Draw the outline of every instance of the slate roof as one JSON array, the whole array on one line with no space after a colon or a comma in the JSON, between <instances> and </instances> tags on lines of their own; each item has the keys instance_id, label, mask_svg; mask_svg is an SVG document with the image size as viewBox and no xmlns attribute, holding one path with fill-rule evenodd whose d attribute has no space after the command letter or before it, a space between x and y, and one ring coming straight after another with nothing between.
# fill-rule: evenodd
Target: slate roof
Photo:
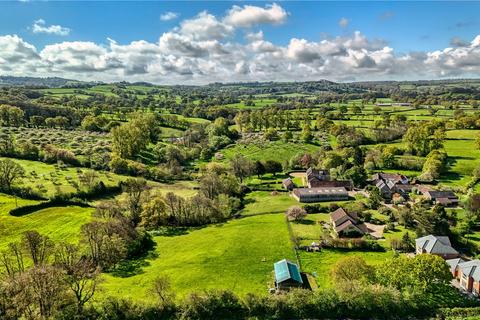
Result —
<instances>
[{"instance_id":1,"label":"slate roof","mask_svg":"<svg viewBox=\"0 0 480 320\"><path fill-rule=\"evenodd\" d=\"M454 258L456 259L452 259L446 260L446 262L449 266L450 267L450 271L453 273L458 265L462 264L467 261L460 258Z\"/></svg>"},{"instance_id":2,"label":"slate roof","mask_svg":"<svg viewBox=\"0 0 480 320\"><path fill-rule=\"evenodd\" d=\"M423 249L426 253L437 254L459 254L451 245L449 238L445 236L438 236L428 235L415 240L417 248Z\"/></svg>"},{"instance_id":3,"label":"slate roof","mask_svg":"<svg viewBox=\"0 0 480 320\"><path fill-rule=\"evenodd\" d=\"M474 279L474 281L480 281L480 260L471 260L473 261L464 262L460 264L461 273L468 277L470 277Z\"/></svg>"},{"instance_id":4,"label":"slate roof","mask_svg":"<svg viewBox=\"0 0 480 320\"><path fill-rule=\"evenodd\" d=\"M358 218L356 213L353 213L349 214L342 208L338 208L338 209L331 213L330 214L331 218L334 222L339 220L341 218L347 216L352 219L355 220Z\"/></svg>"},{"instance_id":5,"label":"slate roof","mask_svg":"<svg viewBox=\"0 0 480 320\"><path fill-rule=\"evenodd\" d=\"M285 259L282 260L275 263L274 264L274 269L276 282L279 283L286 281L291 279L301 284L303 284L302 278L300 273L299 268L296 264Z\"/></svg>"}]
</instances>

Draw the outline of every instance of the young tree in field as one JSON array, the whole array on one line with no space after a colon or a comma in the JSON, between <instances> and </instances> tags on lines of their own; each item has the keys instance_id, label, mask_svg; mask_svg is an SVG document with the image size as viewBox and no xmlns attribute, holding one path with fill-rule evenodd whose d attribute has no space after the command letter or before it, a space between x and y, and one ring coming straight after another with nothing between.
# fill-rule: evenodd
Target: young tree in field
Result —
<instances>
[{"instance_id":1,"label":"young tree in field","mask_svg":"<svg viewBox=\"0 0 480 320\"><path fill-rule=\"evenodd\" d=\"M167 206L164 199L160 194L152 195L142 206L141 221L141 226L145 227L147 230L154 229L167 224L167 218L168 220L167 211Z\"/></svg>"},{"instance_id":2,"label":"young tree in field","mask_svg":"<svg viewBox=\"0 0 480 320\"><path fill-rule=\"evenodd\" d=\"M146 180L144 179L128 178L123 186L123 190L127 195L126 201L128 209L129 209L130 219L135 226L137 226L141 219L140 217L142 209L142 205L143 197L148 190L149 189Z\"/></svg>"},{"instance_id":3,"label":"young tree in field","mask_svg":"<svg viewBox=\"0 0 480 320\"><path fill-rule=\"evenodd\" d=\"M239 178L240 182L243 182L243 179L249 176L253 173L254 168L254 164L250 160L246 158L242 155L240 154L235 155L230 162L230 165L233 172L236 177Z\"/></svg>"},{"instance_id":4,"label":"young tree in field","mask_svg":"<svg viewBox=\"0 0 480 320\"><path fill-rule=\"evenodd\" d=\"M170 281L168 277L164 276L158 276L154 281L152 289L151 287L151 291L158 299L159 303L161 306L165 306L172 303L174 300L175 296L173 291L172 290Z\"/></svg>"},{"instance_id":5,"label":"young tree in field","mask_svg":"<svg viewBox=\"0 0 480 320\"><path fill-rule=\"evenodd\" d=\"M13 184L21 179L25 175L25 171L22 166L15 162L9 159L5 160L0 160L0 189L4 189L9 191L13 190L12 189Z\"/></svg>"},{"instance_id":6,"label":"young tree in field","mask_svg":"<svg viewBox=\"0 0 480 320\"><path fill-rule=\"evenodd\" d=\"M292 206L288 208L286 212L287 219L290 221L299 221L304 219L307 215L307 214L306 210L301 207L297 206Z\"/></svg>"}]
</instances>

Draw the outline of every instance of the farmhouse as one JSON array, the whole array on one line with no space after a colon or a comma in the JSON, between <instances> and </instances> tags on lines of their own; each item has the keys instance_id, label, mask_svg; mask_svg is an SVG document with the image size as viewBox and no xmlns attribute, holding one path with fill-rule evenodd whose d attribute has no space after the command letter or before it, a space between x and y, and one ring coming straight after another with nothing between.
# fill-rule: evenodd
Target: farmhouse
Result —
<instances>
[{"instance_id":1,"label":"farmhouse","mask_svg":"<svg viewBox=\"0 0 480 320\"><path fill-rule=\"evenodd\" d=\"M446 261L450 267L452 274L456 279L462 289L468 292L472 293L477 296L480 295L480 260L465 261L465 260L459 258L455 259L451 259Z\"/></svg>"},{"instance_id":2,"label":"farmhouse","mask_svg":"<svg viewBox=\"0 0 480 320\"><path fill-rule=\"evenodd\" d=\"M370 182L378 188L381 194L385 198L391 198L394 193L398 193L403 196L407 195L410 190L411 192L411 187L403 187L406 186L410 186L408 178L406 176L399 174L384 173L380 172L382 173L377 173L372 176Z\"/></svg>"},{"instance_id":3,"label":"farmhouse","mask_svg":"<svg viewBox=\"0 0 480 320\"><path fill-rule=\"evenodd\" d=\"M439 191L429 190L423 193L424 198L430 201L435 204L440 204L444 206L457 206L459 202L459 200L457 196L451 191Z\"/></svg>"},{"instance_id":4,"label":"farmhouse","mask_svg":"<svg viewBox=\"0 0 480 320\"><path fill-rule=\"evenodd\" d=\"M430 254L437 255L445 259L449 259L458 258L459 254L451 245L449 238L446 236L440 236L428 235L415 240L416 246L416 254L423 254L425 253Z\"/></svg>"},{"instance_id":5,"label":"farmhouse","mask_svg":"<svg viewBox=\"0 0 480 320\"><path fill-rule=\"evenodd\" d=\"M286 190L291 191L295 188L296 188L296 185L291 178L288 178L284 180L283 179L282 184L283 186Z\"/></svg>"},{"instance_id":6,"label":"farmhouse","mask_svg":"<svg viewBox=\"0 0 480 320\"><path fill-rule=\"evenodd\" d=\"M359 236L368 232L364 224L359 222L358 217L356 213L347 213L343 208L339 208L330 214L330 218L333 228L335 232L339 237L346 236Z\"/></svg>"},{"instance_id":7,"label":"farmhouse","mask_svg":"<svg viewBox=\"0 0 480 320\"><path fill-rule=\"evenodd\" d=\"M274 264L275 282L275 286L277 290L287 290L291 288L297 288L303 286L303 282L302 277L300 273L298 265L290 261L284 259L275 263Z\"/></svg>"},{"instance_id":8,"label":"farmhouse","mask_svg":"<svg viewBox=\"0 0 480 320\"><path fill-rule=\"evenodd\" d=\"M293 190L292 195L297 201L302 202L312 202L333 201L337 201L348 200L349 196L347 190L343 187L319 187L317 188L298 188Z\"/></svg>"}]
</instances>

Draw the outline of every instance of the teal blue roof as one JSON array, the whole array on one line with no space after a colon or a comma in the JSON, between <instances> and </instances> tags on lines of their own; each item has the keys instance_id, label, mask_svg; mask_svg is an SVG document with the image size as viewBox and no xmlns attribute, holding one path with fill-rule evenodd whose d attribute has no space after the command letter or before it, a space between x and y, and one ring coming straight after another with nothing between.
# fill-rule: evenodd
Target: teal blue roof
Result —
<instances>
[{"instance_id":1,"label":"teal blue roof","mask_svg":"<svg viewBox=\"0 0 480 320\"><path fill-rule=\"evenodd\" d=\"M303 283L298 266L295 264L285 259L274 263L275 278L277 283L280 283L287 280L292 279L300 283Z\"/></svg>"}]
</instances>

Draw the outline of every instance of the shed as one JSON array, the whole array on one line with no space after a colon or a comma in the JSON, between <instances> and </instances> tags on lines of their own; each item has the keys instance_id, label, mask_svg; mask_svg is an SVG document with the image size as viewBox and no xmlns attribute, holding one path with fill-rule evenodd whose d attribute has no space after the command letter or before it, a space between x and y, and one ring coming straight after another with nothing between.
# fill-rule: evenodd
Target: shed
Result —
<instances>
[{"instance_id":1,"label":"shed","mask_svg":"<svg viewBox=\"0 0 480 320\"><path fill-rule=\"evenodd\" d=\"M287 290L293 287L299 287L303 286L303 282L298 265L286 259L284 259L275 263L274 262L275 281L275 285L277 289L282 290Z\"/></svg>"}]
</instances>

